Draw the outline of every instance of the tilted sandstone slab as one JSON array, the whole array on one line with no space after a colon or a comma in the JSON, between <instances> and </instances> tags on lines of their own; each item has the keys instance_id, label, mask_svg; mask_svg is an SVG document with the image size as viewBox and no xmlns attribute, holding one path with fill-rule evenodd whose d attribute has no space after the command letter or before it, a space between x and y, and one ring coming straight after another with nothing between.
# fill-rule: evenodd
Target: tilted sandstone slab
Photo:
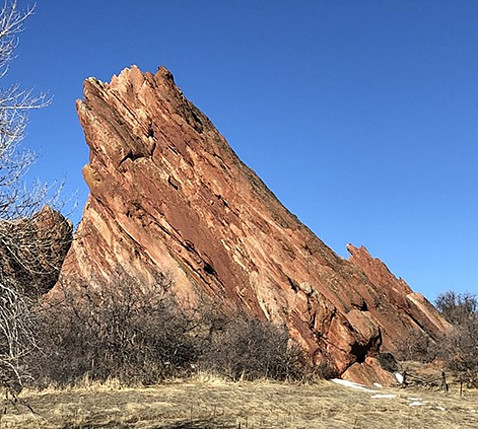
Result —
<instances>
[{"instance_id":1,"label":"tilted sandstone slab","mask_svg":"<svg viewBox=\"0 0 478 429\"><path fill-rule=\"evenodd\" d=\"M412 292L404 282L395 278L383 264L371 258L365 250L351 247L352 261L339 257L283 206L252 170L243 164L207 117L186 99L167 70L161 67L156 74L143 73L134 65L106 84L91 77L84 82L84 100L77 103L78 114L90 149L90 160L82 172L91 192L62 276L67 279L80 278L97 285L108 283L118 266L145 282L153 282L158 270L172 276L176 295L185 302L192 302L200 296L219 302L227 312L241 309L259 318L286 324L293 338L301 344L316 365L328 356L342 373L354 364L354 368L382 351L390 350L412 330L420 330L436 339L448 326L424 298Z\"/></svg>"}]
</instances>

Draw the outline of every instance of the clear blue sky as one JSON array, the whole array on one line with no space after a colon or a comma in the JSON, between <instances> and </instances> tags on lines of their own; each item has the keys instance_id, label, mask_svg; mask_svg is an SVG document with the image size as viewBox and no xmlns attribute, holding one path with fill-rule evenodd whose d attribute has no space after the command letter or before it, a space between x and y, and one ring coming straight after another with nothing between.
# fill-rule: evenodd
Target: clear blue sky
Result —
<instances>
[{"instance_id":1,"label":"clear blue sky","mask_svg":"<svg viewBox=\"0 0 478 429\"><path fill-rule=\"evenodd\" d=\"M135 63L143 70L155 71L160 64L171 70L186 96L208 115L243 160L258 173L279 199L335 251L346 257L345 243L367 246L373 255L384 260L394 273L431 299L447 289L478 292L477 270L478 252L478 1L474 0L326 0L231 0L83 0L79 1L37 0L37 13L28 22L8 78L53 94L53 105L32 115L26 145L42 155L28 176L47 180L67 178L67 193L79 188L80 207L73 219L78 220L88 192L80 172L87 159L87 150L74 108L75 99L81 97L82 81L90 75L106 81L123 68Z\"/></svg>"}]
</instances>

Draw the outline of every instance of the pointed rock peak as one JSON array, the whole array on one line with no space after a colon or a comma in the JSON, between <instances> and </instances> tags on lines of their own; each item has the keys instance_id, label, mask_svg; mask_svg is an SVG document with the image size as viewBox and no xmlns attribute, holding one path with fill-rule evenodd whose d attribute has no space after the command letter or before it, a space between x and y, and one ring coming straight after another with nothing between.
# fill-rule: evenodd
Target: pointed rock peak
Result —
<instances>
[{"instance_id":1,"label":"pointed rock peak","mask_svg":"<svg viewBox=\"0 0 478 429\"><path fill-rule=\"evenodd\" d=\"M155 76L153 77L162 81L167 81L174 84L174 76L166 67L162 66L158 67L157 71L154 75L150 72L144 72L136 65L132 65L129 67L125 68L117 75L113 75L110 85L112 87L124 85L127 82L132 83L134 87L142 84L148 76Z\"/></svg>"},{"instance_id":2,"label":"pointed rock peak","mask_svg":"<svg viewBox=\"0 0 478 429\"><path fill-rule=\"evenodd\" d=\"M351 256L361 254L359 255L366 256L372 258L369 252L365 246L355 247L353 244L349 243L346 246L347 251L348 251Z\"/></svg>"},{"instance_id":3,"label":"pointed rock peak","mask_svg":"<svg viewBox=\"0 0 478 429\"><path fill-rule=\"evenodd\" d=\"M172 73L165 67L164 66L160 66L157 71L155 75L155 77L165 79L171 81L173 84L174 82L174 77Z\"/></svg>"},{"instance_id":4,"label":"pointed rock peak","mask_svg":"<svg viewBox=\"0 0 478 429\"><path fill-rule=\"evenodd\" d=\"M144 76L141 70L136 65L132 65L128 68L125 68L120 72L118 76L114 75L111 80L110 86L114 88L115 87L124 87L127 83L131 83L135 87L142 84L144 80Z\"/></svg>"}]
</instances>

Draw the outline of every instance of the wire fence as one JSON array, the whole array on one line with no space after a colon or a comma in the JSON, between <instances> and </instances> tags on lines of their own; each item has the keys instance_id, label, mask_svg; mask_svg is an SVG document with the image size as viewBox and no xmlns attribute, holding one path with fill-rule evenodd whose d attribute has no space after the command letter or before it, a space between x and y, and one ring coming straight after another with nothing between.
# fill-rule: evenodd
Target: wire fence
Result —
<instances>
[{"instance_id":1,"label":"wire fence","mask_svg":"<svg viewBox=\"0 0 478 429\"><path fill-rule=\"evenodd\" d=\"M455 386L459 388L460 396L464 395L463 394L463 388L466 384L466 380L460 379L451 380L451 376L447 378L445 371L441 371L440 376L429 376L417 375L410 371L404 371L402 375L403 379L401 385L402 388L406 388L410 386L417 385L423 386L431 388L438 388L444 392L448 392L451 386Z\"/></svg>"}]
</instances>

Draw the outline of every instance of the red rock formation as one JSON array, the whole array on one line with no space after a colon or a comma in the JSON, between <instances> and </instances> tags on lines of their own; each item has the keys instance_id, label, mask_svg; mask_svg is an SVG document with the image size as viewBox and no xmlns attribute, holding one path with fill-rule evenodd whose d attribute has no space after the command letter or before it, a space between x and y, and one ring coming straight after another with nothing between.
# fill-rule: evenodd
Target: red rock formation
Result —
<instances>
[{"instance_id":1,"label":"red rock formation","mask_svg":"<svg viewBox=\"0 0 478 429\"><path fill-rule=\"evenodd\" d=\"M21 218L13 220L0 220L0 273L2 281L15 288L21 290L31 297L38 297L48 292L57 283L61 267L72 242L72 223L58 212L47 206L29 218Z\"/></svg>"},{"instance_id":2,"label":"red rock formation","mask_svg":"<svg viewBox=\"0 0 478 429\"><path fill-rule=\"evenodd\" d=\"M349 261L360 267L377 290L381 291L387 296L387 300L393 303L394 307L398 310L389 316L387 324L383 324L384 330L384 349L393 350L399 341L403 339L403 332L404 322L401 317L403 313L413 320L415 324L423 331L427 333L436 339L441 333L445 332L451 328L450 324L442 318L432 305L428 302L424 296L418 293L413 292L407 283L401 278L397 279L382 261L372 257L364 246L357 248L348 243L347 249L351 255Z\"/></svg>"},{"instance_id":3,"label":"red rock formation","mask_svg":"<svg viewBox=\"0 0 478 429\"><path fill-rule=\"evenodd\" d=\"M340 258L280 203L254 172L242 163L207 117L188 101L175 84L170 72L161 67L156 74L142 72L134 65L106 84L90 77L84 83L84 100L77 103L78 114L90 149L90 160L82 172L91 192L63 274L66 279L81 278L95 284L107 283L118 265L145 282L153 282L158 270L168 273L174 281L174 288L180 299L190 302L202 295L221 303L227 309L241 308L260 318L286 324L293 338L301 344L316 364L328 355L342 374L354 364L355 373L363 362L369 375L371 357L384 350L392 350L398 339L405 337L410 329L421 329L436 339L447 325L423 297L413 293L404 282L395 278L380 261L372 259L365 249L348 248L352 254L351 261Z\"/></svg>"}]
</instances>

